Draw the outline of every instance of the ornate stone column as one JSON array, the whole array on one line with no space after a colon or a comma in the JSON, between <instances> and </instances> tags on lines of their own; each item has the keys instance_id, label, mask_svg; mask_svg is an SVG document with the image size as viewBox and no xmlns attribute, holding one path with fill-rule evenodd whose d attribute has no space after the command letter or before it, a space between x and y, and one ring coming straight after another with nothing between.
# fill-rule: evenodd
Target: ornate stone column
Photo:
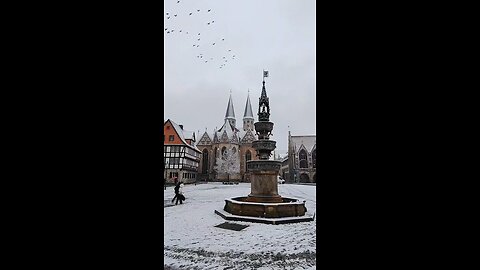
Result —
<instances>
[{"instance_id":1,"label":"ornate stone column","mask_svg":"<svg viewBox=\"0 0 480 270\"><path fill-rule=\"evenodd\" d=\"M256 134L258 136L258 140L252 142L252 146L255 150L259 160L252 160L247 162L247 170L251 175L251 191L246 200L252 202L283 202L282 197L278 193L278 187L277 176L281 166L281 162L279 161L269 160L271 153L276 147L276 141L269 140L274 124L269 121L270 112L269 103L269 99L267 96L265 86L265 81L263 81L262 93L259 102L258 116L259 121L254 123Z\"/></svg>"}]
</instances>

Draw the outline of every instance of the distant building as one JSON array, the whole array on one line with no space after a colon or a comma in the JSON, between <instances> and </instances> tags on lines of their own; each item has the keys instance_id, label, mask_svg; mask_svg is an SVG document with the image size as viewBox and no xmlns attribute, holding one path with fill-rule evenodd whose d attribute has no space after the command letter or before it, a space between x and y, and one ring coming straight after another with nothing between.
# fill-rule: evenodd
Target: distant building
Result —
<instances>
[{"instance_id":1,"label":"distant building","mask_svg":"<svg viewBox=\"0 0 480 270\"><path fill-rule=\"evenodd\" d=\"M288 141L288 174L286 178L288 182L317 182L316 175L316 135L295 136L291 136L290 132L289 130Z\"/></svg>"},{"instance_id":2,"label":"distant building","mask_svg":"<svg viewBox=\"0 0 480 270\"><path fill-rule=\"evenodd\" d=\"M201 151L194 145L196 141L194 132L188 132L183 130L183 125L179 125L169 119L164 124L164 136L163 140L164 144L164 176L167 180L167 183L173 183L176 176L179 181L186 183L196 182L197 174L200 158Z\"/></svg>"},{"instance_id":3,"label":"distant building","mask_svg":"<svg viewBox=\"0 0 480 270\"><path fill-rule=\"evenodd\" d=\"M216 163L216 159L227 149L233 149L239 153L240 169L240 174L230 175L230 180L250 182L250 175L246 170L246 162L249 160L257 160L256 152L252 147L252 143L256 138L254 127L254 118L249 96L247 98L243 118L243 127L241 130L236 127L236 122L233 104L231 95L230 95L225 116L223 125L217 131L216 127L212 133L205 131L196 145L201 152L201 160L198 171L200 179L204 180L207 179L211 181L217 180L222 181L228 179L228 175L223 174L219 174L213 169Z\"/></svg>"},{"instance_id":4,"label":"distant building","mask_svg":"<svg viewBox=\"0 0 480 270\"><path fill-rule=\"evenodd\" d=\"M279 173L279 175L283 178L281 179L287 180L289 179L289 175L288 156L284 156L286 157L279 159L280 162L281 160L281 167Z\"/></svg>"}]
</instances>

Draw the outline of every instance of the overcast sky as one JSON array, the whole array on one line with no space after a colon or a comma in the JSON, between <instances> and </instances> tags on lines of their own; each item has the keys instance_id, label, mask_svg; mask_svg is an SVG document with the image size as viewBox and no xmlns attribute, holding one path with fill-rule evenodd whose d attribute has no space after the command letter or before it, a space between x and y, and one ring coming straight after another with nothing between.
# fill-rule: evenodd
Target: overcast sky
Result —
<instances>
[{"instance_id":1,"label":"overcast sky","mask_svg":"<svg viewBox=\"0 0 480 270\"><path fill-rule=\"evenodd\" d=\"M277 154L287 151L288 125L293 135L316 135L315 117L316 109L315 97L316 85L316 35L315 0L179 0L165 0L163 17L164 53L164 117L184 126L186 130L203 133L206 127L209 133L222 126L231 90L237 124L237 128L241 129L246 100L249 88L255 122L258 121L258 101L262 87L262 73L264 69L269 71L269 77L265 79L267 93L270 103L270 121L274 122L274 126L272 139L277 141Z\"/></svg>"}]
</instances>

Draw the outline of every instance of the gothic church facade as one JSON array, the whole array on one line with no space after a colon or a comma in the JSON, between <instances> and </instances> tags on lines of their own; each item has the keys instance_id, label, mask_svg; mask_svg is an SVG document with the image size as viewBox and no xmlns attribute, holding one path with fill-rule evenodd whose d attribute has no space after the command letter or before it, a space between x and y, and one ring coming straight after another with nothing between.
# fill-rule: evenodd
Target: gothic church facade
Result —
<instances>
[{"instance_id":1,"label":"gothic church facade","mask_svg":"<svg viewBox=\"0 0 480 270\"><path fill-rule=\"evenodd\" d=\"M243 125L241 129L237 128L233 104L231 94L230 96L223 124L220 129L216 129L210 133L206 131L200 138L196 146L201 152L201 157L198 169L198 177L200 181L208 180L209 181L226 181L227 179L235 181L250 182L250 175L246 170L246 162L249 160L257 160L256 152L252 146L252 142L257 139L255 134L253 113L249 96L247 98L243 118ZM240 169L239 173L232 175L228 175L216 172L214 168L217 159L226 149L231 149L239 155Z\"/></svg>"}]
</instances>

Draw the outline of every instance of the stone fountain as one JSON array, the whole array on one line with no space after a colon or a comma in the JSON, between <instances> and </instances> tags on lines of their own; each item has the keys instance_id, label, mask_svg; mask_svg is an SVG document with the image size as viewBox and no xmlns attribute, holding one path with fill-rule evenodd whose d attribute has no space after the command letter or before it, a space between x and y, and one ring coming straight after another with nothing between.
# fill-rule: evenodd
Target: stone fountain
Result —
<instances>
[{"instance_id":1,"label":"stone fountain","mask_svg":"<svg viewBox=\"0 0 480 270\"><path fill-rule=\"evenodd\" d=\"M251 160L247 162L247 171L251 173L251 193L245 197L237 197L225 200L225 205L223 210L215 210L215 213L228 220L233 220L277 224L312 221L314 217L306 216L307 210L305 206L305 201L299 201L298 199L282 197L278 193L278 185L277 178L281 165L281 161L269 160L271 153L276 147L276 141L270 140L269 137L273 129L274 123L269 121L270 114L269 99L266 92L264 80L261 95L259 99L258 122L254 123L256 134L259 140L253 141L252 146L256 151L259 160Z\"/></svg>"}]
</instances>

